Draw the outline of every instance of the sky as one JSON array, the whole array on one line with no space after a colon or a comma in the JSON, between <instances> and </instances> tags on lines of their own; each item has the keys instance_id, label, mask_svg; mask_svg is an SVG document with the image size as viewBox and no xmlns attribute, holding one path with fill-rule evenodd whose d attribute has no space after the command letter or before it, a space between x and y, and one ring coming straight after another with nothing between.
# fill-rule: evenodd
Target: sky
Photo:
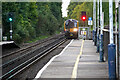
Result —
<instances>
[{"instance_id":1,"label":"sky","mask_svg":"<svg viewBox=\"0 0 120 80\"><path fill-rule=\"evenodd\" d=\"M62 17L67 17L67 14L68 10L67 10L69 3L70 5L70 0L62 0L63 4L62 2Z\"/></svg>"}]
</instances>

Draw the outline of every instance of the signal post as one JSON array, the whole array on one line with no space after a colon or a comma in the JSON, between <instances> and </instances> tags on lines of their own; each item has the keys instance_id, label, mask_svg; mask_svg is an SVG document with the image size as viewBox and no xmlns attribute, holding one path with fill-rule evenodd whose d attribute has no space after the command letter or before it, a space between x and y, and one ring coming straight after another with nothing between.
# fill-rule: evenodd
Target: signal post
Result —
<instances>
[{"instance_id":1,"label":"signal post","mask_svg":"<svg viewBox=\"0 0 120 80\"><path fill-rule=\"evenodd\" d=\"M12 40L12 31L13 33L12 27L13 17L13 13L11 12L9 13L8 14L8 22L10 22L10 40Z\"/></svg>"}]
</instances>

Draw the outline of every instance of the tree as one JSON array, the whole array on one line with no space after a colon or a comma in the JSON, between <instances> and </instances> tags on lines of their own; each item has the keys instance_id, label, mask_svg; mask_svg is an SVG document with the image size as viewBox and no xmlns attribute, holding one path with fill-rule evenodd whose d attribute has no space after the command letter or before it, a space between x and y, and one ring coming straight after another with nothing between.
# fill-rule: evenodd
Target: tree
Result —
<instances>
[{"instance_id":1,"label":"tree","mask_svg":"<svg viewBox=\"0 0 120 80\"><path fill-rule=\"evenodd\" d=\"M80 26L86 25L85 24L87 25L87 20L86 20L84 25L84 23L81 19L81 14L82 16L81 12L84 11L86 12L87 19L89 18L87 17L92 17L92 5L94 5L90 2L84 2L76 5L76 3L69 4L72 5L68 7L69 13L68 17L74 19L78 20L80 22ZM73 9L70 9L71 8Z\"/></svg>"},{"instance_id":2,"label":"tree","mask_svg":"<svg viewBox=\"0 0 120 80\"><path fill-rule=\"evenodd\" d=\"M7 36L9 39L9 29L10 31L9 27L10 23L6 21L7 17L6 19L8 13L11 12L15 13L14 14L15 20L14 18L13 27L13 40L14 40L19 43L24 43L26 41L33 39L37 37L40 37L42 35L50 35L55 34L56 30L59 30L61 25L62 25L63 19L62 20L61 5L63 3L49 3L28 2L30 3L26 2L16 2L12 3L10 2L6 2L2 4L2 13L3 19L2 17L3 23L4 32L3 30L3 37L4 35Z\"/></svg>"}]
</instances>

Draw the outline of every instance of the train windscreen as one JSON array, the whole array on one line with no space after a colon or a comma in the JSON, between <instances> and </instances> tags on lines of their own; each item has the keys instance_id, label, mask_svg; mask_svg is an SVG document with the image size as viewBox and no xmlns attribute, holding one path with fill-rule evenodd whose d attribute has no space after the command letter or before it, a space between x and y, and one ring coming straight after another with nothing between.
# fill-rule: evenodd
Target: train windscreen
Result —
<instances>
[{"instance_id":1,"label":"train windscreen","mask_svg":"<svg viewBox=\"0 0 120 80\"><path fill-rule=\"evenodd\" d=\"M77 22L68 20L69 21L66 21L65 25L66 29L77 27Z\"/></svg>"}]
</instances>

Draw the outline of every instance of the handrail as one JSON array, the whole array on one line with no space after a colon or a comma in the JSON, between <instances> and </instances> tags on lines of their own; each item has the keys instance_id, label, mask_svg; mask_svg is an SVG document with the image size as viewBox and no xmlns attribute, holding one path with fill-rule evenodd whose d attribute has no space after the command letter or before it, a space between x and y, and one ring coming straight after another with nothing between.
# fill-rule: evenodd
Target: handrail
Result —
<instances>
[{"instance_id":1,"label":"handrail","mask_svg":"<svg viewBox=\"0 0 120 80\"><path fill-rule=\"evenodd\" d=\"M111 32L107 29L101 29L105 32ZM113 31L114 34L118 34L118 31L116 32L117 31ZM99 30L101 30L100 27Z\"/></svg>"}]
</instances>

